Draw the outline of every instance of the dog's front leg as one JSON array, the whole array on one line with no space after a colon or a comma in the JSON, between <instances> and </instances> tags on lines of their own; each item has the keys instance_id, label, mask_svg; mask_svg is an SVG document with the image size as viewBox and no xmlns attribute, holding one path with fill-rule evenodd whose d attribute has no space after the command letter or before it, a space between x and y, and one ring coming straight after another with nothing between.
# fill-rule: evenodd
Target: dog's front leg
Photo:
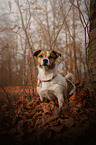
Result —
<instances>
[{"instance_id":1,"label":"dog's front leg","mask_svg":"<svg viewBox=\"0 0 96 145\"><path fill-rule=\"evenodd\" d=\"M40 97L40 101L42 102L44 98L43 97L41 93L40 92L38 93Z\"/></svg>"},{"instance_id":2,"label":"dog's front leg","mask_svg":"<svg viewBox=\"0 0 96 145\"><path fill-rule=\"evenodd\" d=\"M37 91L40 98L41 103L43 100L44 99L42 94L39 88L38 86Z\"/></svg>"},{"instance_id":3,"label":"dog's front leg","mask_svg":"<svg viewBox=\"0 0 96 145\"><path fill-rule=\"evenodd\" d=\"M61 108L62 107L64 102L64 98L63 94L58 94L58 100L59 108Z\"/></svg>"},{"instance_id":4,"label":"dog's front leg","mask_svg":"<svg viewBox=\"0 0 96 145\"><path fill-rule=\"evenodd\" d=\"M40 98L41 103L43 101L43 97L40 95L39 94Z\"/></svg>"}]
</instances>

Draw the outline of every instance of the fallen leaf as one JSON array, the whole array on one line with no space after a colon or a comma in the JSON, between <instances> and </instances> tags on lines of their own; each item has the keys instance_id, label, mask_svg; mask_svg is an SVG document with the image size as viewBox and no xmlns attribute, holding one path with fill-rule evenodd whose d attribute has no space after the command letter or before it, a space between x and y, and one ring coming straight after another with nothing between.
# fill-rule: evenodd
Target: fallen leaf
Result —
<instances>
[{"instance_id":1,"label":"fallen leaf","mask_svg":"<svg viewBox=\"0 0 96 145\"><path fill-rule=\"evenodd\" d=\"M64 124L67 128L71 128L75 123L74 119L70 117L70 118L64 120Z\"/></svg>"},{"instance_id":2,"label":"fallen leaf","mask_svg":"<svg viewBox=\"0 0 96 145\"><path fill-rule=\"evenodd\" d=\"M45 113L49 113L50 115L51 112L49 106L48 108L48 104L47 106L45 105L43 106L42 107L42 108L44 112Z\"/></svg>"},{"instance_id":3,"label":"fallen leaf","mask_svg":"<svg viewBox=\"0 0 96 145\"><path fill-rule=\"evenodd\" d=\"M74 104L74 100L76 99L76 91L69 99L69 103L72 104Z\"/></svg>"},{"instance_id":4,"label":"fallen leaf","mask_svg":"<svg viewBox=\"0 0 96 145\"><path fill-rule=\"evenodd\" d=\"M63 128L63 125L58 125L60 126L51 126L51 128L50 129L56 132L60 132Z\"/></svg>"},{"instance_id":5,"label":"fallen leaf","mask_svg":"<svg viewBox=\"0 0 96 145\"><path fill-rule=\"evenodd\" d=\"M30 114L29 113L27 117L30 118L31 118L36 114L36 110L33 110Z\"/></svg>"}]
</instances>

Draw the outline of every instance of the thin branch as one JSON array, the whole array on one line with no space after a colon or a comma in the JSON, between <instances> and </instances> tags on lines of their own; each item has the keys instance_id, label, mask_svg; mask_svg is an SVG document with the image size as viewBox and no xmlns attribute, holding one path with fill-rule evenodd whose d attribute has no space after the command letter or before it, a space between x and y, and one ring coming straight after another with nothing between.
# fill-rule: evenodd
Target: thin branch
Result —
<instances>
[{"instance_id":1,"label":"thin branch","mask_svg":"<svg viewBox=\"0 0 96 145\"><path fill-rule=\"evenodd\" d=\"M9 104L13 111L13 112L15 116L15 110L13 106L9 97L5 89L1 83L0 84L0 85L2 88L5 94L7 99L8 99Z\"/></svg>"},{"instance_id":2,"label":"thin branch","mask_svg":"<svg viewBox=\"0 0 96 145\"><path fill-rule=\"evenodd\" d=\"M84 0L84 2L86 7L88 18L90 15L89 11L86 0Z\"/></svg>"},{"instance_id":3,"label":"thin branch","mask_svg":"<svg viewBox=\"0 0 96 145\"><path fill-rule=\"evenodd\" d=\"M78 9L78 8L73 2L73 0L69 0L70 2L74 7Z\"/></svg>"},{"instance_id":4,"label":"thin branch","mask_svg":"<svg viewBox=\"0 0 96 145\"><path fill-rule=\"evenodd\" d=\"M86 25L87 28L88 26L88 25L85 20L84 16L81 11L80 6L78 0L77 1L77 6L70 0L69 0L72 5L79 10L79 14L81 22L83 26L83 29ZM85 26L83 25L85 24Z\"/></svg>"},{"instance_id":5,"label":"thin branch","mask_svg":"<svg viewBox=\"0 0 96 145\"><path fill-rule=\"evenodd\" d=\"M65 20L65 24L69 33L70 37L73 39L73 35L72 37L70 30L69 29L69 27L67 23L66 18ZM65 12L64 14L63 9L61 9L62 15L64 18ZM63 6L62 0L61 1L60 7L62 5Z\"/></svg>"},{"instance_id":6,"label":"thin branch","mask_svg":"<svg viewBox=\"0 0 96 145\"><path fill-rule=\"evenodd\" d=\"M45 12L47 25L47 29L49 40L49 46L51 46L51 42L50 29L49 20L48 15L47 6L44 8L46 8Z\"/></svg>"},{"instance_id":7,"label":"thin branch","mask_svg":"<svg viewBox=\"0 0 96 145\"><path fill-rule=\"evenodd\" d=\"M19 32L13 31L12 32L16 34L18 34L25 42L25 39Z\"/></svg>"},{"instance_id":8,"label":"thin branch","mask_svg":"<svg viewBox=\"0 0 96 145\"><path fill-rule=\"evenodd\" d=\"M47 37L46 36L44 32L47 31L46 28L42 22L39 17L34 14L33 15L34 18L40 26L44 36L45 39ZM46 39L45 40L47 45L48 45L50 44L46 41L48 40ZM37 17L37 18L36 19L36 17ZM43 29L44 29L44 30L43 31Z\"/></svg>"},{"instance_id":9,"label":"thin branch","mask_svg":"<svg viewBox=\"0 0 96 145\"><path fill-rule=\"evenodd\" d=\"M84 23L86 27L87 27L87 26L84 16L81 11L80 6L78 0L77 1L78 9L80 14L82 17Z\"/></svg>"},{"instance_id":10,"label":"thin branch","mask_svg":"<svg viewBox=\"0 0 96 145\"><path fill-rule=\"evenodd\" d=\"M0 28L0 32L2 32L6 30L13 30L17 27L16 23L12 28L5 27L1 29Z\"/></svg>"},{"instance_id":11,"label":"thin branch","mask_svg":"<svg viewBox=\"0 0 96 145\"><path fill-rule=\"evenodd\" d=\"M30 5L29 1L27 0L29 7L29 19L27 25L26 24L26 29L27 29L31 19L31 16Z\"/></svg>"},{"instance_id":12,"label":"thin branch","mask_svg":"<svg viewBox=\"0 0 96 145\"><path fill-rule=\"evenodd\" d=\"M56 41L59 35L59 34L61 31L65 21L71 9L72 5L71 5L68 11L68 12L64 18L63 22L58 32L57 31L57 35L54 40L52 44L51 45L51 49L53 45Z\"/></svg>"},{"instance_id":13,"label":"thin branch","mask_svg":"<svg viewBox=\"0 0 96 145\"><path fill-rule=\"evenodd\" d=\"M3 17L7 15L14 14L14 13L17 14L16 12L8 12L10 13L5 13L1 15L0 16L1 17Z\"/></svg>"},{"instance_id":14,"label":"thin branch","mask_svg":"<svg viewBox=\"0 0 96 145\"><path fill-rule=\"evenodd\" d=\"M24 22L23 15L20 8L19 4L19 0L15 0L15 4L16 3L20 13L21 21L23 30L25 34L27 43L28 43L29 48L31 51L31 52L33 56L33 51L30 43L28 35ZM34 61L34 58L33 59Z\"/></svg>"}]
</instances>

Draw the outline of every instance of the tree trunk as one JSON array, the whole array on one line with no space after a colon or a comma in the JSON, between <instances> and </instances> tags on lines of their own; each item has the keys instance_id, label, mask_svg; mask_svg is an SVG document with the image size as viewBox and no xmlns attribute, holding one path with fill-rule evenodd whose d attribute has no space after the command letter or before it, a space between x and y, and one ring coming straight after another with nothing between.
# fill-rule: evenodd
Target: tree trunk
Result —
<instances>
[{"instance_id":1,"label":"tree trunk","mask_svg":"<svg viewBox=\"0 0 96 145\"><path fill-rule=\"evenodd\" d=\"M90 80L94 89L95 93L96 96L96 86L95 88L96 84L96 0L91 0L90 5L90 27L89 40L89 44L88 59L88 65L90 77Z\"/></svg>"},{"instance_id":2,"label":"tree trunk","mask_svg":"<svg viewBox=\"0 0 96 145\"><path fill-rule=\"evenodd\" d=\"M73 5L73 40L74 54L74 60L75 70L74 74L75 78L76 79L74 80L76 84L77 75L78 77L77 72L77 63L76 50L76 44L75 40L76 42L75 38L76 40L75 27L75 10Z\"/></svg>"}]
</instances>

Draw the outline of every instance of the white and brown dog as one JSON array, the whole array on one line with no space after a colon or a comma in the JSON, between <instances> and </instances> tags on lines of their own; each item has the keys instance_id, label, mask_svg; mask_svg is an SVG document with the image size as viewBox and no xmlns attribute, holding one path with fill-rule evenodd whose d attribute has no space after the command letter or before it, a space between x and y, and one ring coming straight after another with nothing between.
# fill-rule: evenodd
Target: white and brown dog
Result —
<instances>
[{"instance_id":1,"label":"white and brown dog","mask_svg":"<svg viewBox=\"0 0 96 145\"><path fill-rule=\"evenodd\" d=\"M38 76L37 91L40 97L40 99L42 102L45 97L46 99L55 101L56 99L58 100L59 108L63 106L64 99L66 98L69 93L70 95L75 92L76 88L74 84L73 85L72 80L73 78L71 73L68 74L64 77L57 72L57 69L55 64L55 60L60 56L61 56L61 54L55 51L45 51L39 50L34 53L34 56L36 56L38 60Z\"/></svg>"}]
</instances>

